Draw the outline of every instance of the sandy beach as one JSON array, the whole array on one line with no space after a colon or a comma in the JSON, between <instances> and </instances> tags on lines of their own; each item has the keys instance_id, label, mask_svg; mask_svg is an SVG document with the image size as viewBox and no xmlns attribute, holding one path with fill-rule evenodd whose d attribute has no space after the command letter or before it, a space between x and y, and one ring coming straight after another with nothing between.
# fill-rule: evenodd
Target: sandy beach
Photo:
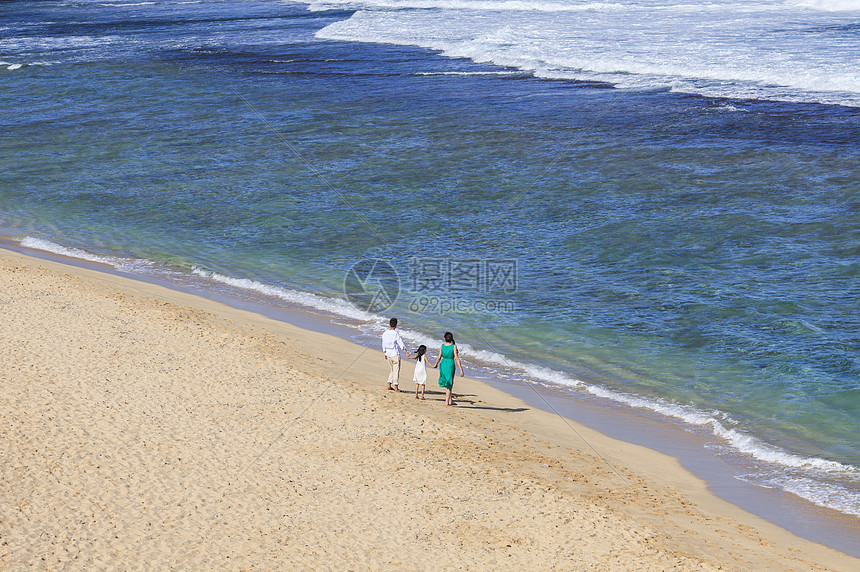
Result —
<instances>
[{"instance_id":1,"label":"sandy beach","mask_svg":"<svg viewBox=\"0 0 860 572\"><path fill-rule=\"evenodd\" d=\"M271 569L404 570L858 570L860 560L793 535L714 496L672 457L616 440L536 408L476 380L456 378L459 407L444 408L442 392L431 382L426 402L384 390L387 367L377 346L367 348L187 294L113 275L0 250L0 353L3 357L3 389L0 401L0 569L228 570ZM404 387L412 391L410 363L404 367Z\"/></svg>"}]
</instances>

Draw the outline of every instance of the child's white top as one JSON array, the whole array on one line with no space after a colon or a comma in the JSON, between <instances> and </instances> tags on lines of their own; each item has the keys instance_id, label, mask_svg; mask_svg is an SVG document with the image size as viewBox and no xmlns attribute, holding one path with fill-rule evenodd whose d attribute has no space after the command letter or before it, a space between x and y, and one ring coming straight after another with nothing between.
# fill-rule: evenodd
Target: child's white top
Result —
<instances>
[{"instance_id":1,"label":"child's white top","mask_svg":"<svg viewBox=\"0 0 860 572\"><path fill-rule=\"evenodd\" d=\"M413 381L417 384L426 384L426 373L425 362L426 354L420 358L416 361L414 374L413 377Z\"/></svg>"}]
</instances>

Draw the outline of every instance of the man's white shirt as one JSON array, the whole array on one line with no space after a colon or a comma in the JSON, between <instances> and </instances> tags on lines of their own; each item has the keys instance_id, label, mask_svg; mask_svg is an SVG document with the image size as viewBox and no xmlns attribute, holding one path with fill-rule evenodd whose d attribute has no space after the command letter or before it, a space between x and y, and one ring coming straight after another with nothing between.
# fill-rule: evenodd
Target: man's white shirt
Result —
<instances>
[{"instance_id":1,"label":"man's white shirt","mask_svg":"<svg viewBox=\"0 0 860 572\"><path fill-rule=\"evenodd\" d=\"M399 333L394 329L389 329L382 334L382 349L387 357L396 357L400 356L400 350L405 349L405 345Z\"/></svg>"}]
</instances>

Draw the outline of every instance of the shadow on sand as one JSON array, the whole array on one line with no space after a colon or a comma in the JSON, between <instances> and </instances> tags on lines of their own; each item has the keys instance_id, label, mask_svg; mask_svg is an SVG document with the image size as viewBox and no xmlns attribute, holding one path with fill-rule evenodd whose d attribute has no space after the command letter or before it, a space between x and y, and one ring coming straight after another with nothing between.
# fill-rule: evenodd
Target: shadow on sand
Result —
<instances>
[{"instance_id":1,"label":"shadow on sand","mask_svg":"<svg viewBox=\"0 0 860 572\"><path fill-rule=\"evenodd\" d=\"M509 412L520 412L527 411L531 408L522 407L518 408L495 407L478 404L473 400L469 399L477 396L473 394L462 394L454 393L453 398L455 406L468 409L474 409L489 410ZM444 398L445 392L434 390L425 390L424 394L429 397L434 396L438 396ZM439 399L433 399L435 402Z\"/></svg>"}]
</instances>

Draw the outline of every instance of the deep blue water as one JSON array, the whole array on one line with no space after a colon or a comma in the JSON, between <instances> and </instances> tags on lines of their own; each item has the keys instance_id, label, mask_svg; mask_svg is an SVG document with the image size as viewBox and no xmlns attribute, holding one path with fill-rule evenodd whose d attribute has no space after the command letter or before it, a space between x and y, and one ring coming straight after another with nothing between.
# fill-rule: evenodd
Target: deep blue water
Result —
<instances>
[{"instance_id":1,"label":"deep blue water","mask_svg":"<svg viewBox=\"0 0 860 572\"><path fill-rule=\"evenodd\" d=\"M310 12L301 4L207 2L120 4L23 1L0 4L0 223L5 235L45 249L78 248L81 256L102 256L139 274L172 272L215 284L226 282L250 292L335 313L372 340L385 315L399 315L412 342L434 344L444 330L454 331L471 368L509 379L543 383L583 396L624 402L713 434L717 454L745 456L758 462L758 472L742 478L791 491L819 504L860 516L860 111L857 107L806 102L798 89L783 101L639 88L619 89L592 79L539 79L530 71L449 57L418 47L324 39L317 32L353 16L353 8ZM354 308L348 304L350 270L375 259L393 269L397 289L381 275L360 287L397 296L392 307Z\"/></svg>"}]
</instances>

